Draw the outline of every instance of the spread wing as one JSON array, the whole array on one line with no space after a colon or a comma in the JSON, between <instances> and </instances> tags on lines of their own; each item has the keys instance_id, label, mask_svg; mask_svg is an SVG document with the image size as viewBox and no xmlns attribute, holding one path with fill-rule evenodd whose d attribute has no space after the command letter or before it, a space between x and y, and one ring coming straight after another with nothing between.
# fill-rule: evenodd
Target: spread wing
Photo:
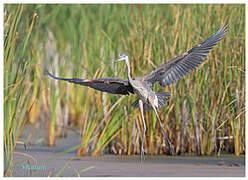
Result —
<instances>
[{"instance_id":1,"label":"spread wing","mask_svg":"<svg viewBox=\"0 0 248 180\"><path fill-rule=\"evenodd\" d=\"M210 51L225 35L228 30L227 24L221 28L212 36L211 37L200 44L194 47L185 53L182 54L172 59L160 67L144 77L144 81L145 80L153 84L157 81L158 81L160 85L164 87L169 85L177 81L182 78L186 75L191 72L201 64L204 60Z\"/></svg>"},{"instance_id":2,"label":"spread wing","mask_svg":"<svg viewBox=\"0 0 248 180\"><path fill-rule=\"evenodd\" d=\"M83 79L71 78L73 79L65 78L60 78L53 75L46 70L46 73L51 77L54 79L60 80L67 81L71 83L79 84L81 85L90 87L103 92L107 92L109 93L116 94L129 95L129 93L134 93L133 90L132 86L130 86L129 82L126 80L119 79L115 78L108 78L110 77L95 79Z\"/></svg>"}]
</instances>

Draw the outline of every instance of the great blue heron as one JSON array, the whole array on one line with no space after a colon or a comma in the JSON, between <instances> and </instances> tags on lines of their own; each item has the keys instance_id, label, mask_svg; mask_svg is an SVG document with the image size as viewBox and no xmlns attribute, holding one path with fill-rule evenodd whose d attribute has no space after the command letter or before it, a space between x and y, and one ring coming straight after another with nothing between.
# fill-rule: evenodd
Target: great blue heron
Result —
<instances>
[{"instance_id":1,"label":"great blue heron","mask_svg":"<svg viewBox=\"0 0 248 180\"><path fill-rule=\"evenodd\" d=\"M170 94L167 92L161 92L155 93L152 89L157 80L162 87L167 86L177 81L196 68L203 62L205 58L213 47L223 38L226 33L228 29L227 24L226 24L221 28L212 36L203 42L184 53L172 59L161 66L147 75L143 77L137 77L133 79L131 76L130 65L128 55L124 53L119 56L115 61L125 61L127 69L127 76L128 80L122 80L124 79L105 77L107 78L91 79L82 79L72 78L72 79L56 77L47 71L48 75L55 79L67 81L71 83L79 84L84 86L88 86L97 90L110 93L115 94L129 95L130 93L134 93L138 95L138 99L131 105L140 108L143 124L143 133L141 145L141 159L145 158L144 157L144 140L146 129L146 124L144 118L144 110L154 110L159 121L162 130L166 139L171 155L175 154L174 153L173 148L169 138L164 130L163 125L159 117L156 109L165 106L165 102L169 100Z\"/></svg>"}]
</instances>

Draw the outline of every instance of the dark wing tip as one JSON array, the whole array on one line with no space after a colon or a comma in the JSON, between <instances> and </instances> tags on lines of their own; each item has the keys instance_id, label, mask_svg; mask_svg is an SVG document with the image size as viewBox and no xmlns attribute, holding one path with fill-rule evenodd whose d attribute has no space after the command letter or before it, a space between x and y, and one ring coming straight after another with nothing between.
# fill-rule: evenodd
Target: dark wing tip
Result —
<instances>
[{"instance_id":1,"label":"dark wing tip","mask_svg":"<svg viewBox=\"0 0 248 180\"><path fill-rule=\"evenodd\" d=\"M63 80L68 81L72 79L69 79L57 77L52 74L46 69L44 71L45 75L47 75L54 79L59 80Z\"/></svg>"},{"instance_id":2,"label":"dark wing tip","mask_svg":"<svg viewBox=\"0 0 248 180\"><path fill-rule=\"evenodd\" d=\"M57 79L57 77L56 77L50 73L46 68L44 71L45 76L46 75L50 75L49 76L55 79Z\"/></svg>"},{"instance_id":3,"label":"dark wing tip","mask_svg":"<svg viewBox=\"0 0 248 180\"><path fill-rule=\"evenodd\" d=\"M227 21L225 21L221 29L225 31L226 33L228 30L229 25Z\"/></svg>"},{"instance_id":4,"label":"dark wing tip","mask_svg":"<svg viewBox=\"0 0 248 180\"><path fill-rule=\"evenodd\" d=\"M214 48L221 39L223 39L226 34L228 30L228 25L226 22L222 27L218 29L216 33L198 45L194 46L193 48L189 50L185 53L178 57L173 59L170 67L162 76L160 74L160 78L159 81L160 85L164 87L175 82L183 77L187 74L191 72L199 66L206 58L206 57L210 51Z\"/></svg>"},{"instance_id":5,"label":"dark wing tip","mask_svg":"<svg viewBox=\"0 0 248 180\"><path fill-rule=\"evenodd\" d=\"M229 26L227 22L225 22L222 27L218 30L216 34L221 34L224 38L224 35L228 32L228 28Z\"/></svg>"},{"instance_id":6,"label":"dark wing tip","mask_svg":"<svg viewBox=\"0 0 248 180\"><path fill-rule=\"evenodd\" d=\"M198 45L195 46L191 49L187 51L187 54L191 54L193 52L197 50L202 46L204 47L208 47L210 51L221 39L225 38L224 37L228 31L228 24L225 22L223 26L220 28L219 28L217 32L209 38Z\"/></svg>"},{"instance_id":7,"label":"dark wing tip","mask_svg":"<svg viewBox=\"0 0 248 180\"><path fill-rule=\"evenodd\" d=\"M44 69L44 74L56 79L58 77L56 77L47 70L49 69Z\"/></svg>"},{"instance_id":8,"label":"dark wing tip","mask_svg":"<svg viewBox=\"0 0 248 180\"><path fill-rule=\"evenodd\" d=\"M47 69L45 68L43 72L44 72L45 75L48 75L49 73Z\"/></svg>"}]
</instances>

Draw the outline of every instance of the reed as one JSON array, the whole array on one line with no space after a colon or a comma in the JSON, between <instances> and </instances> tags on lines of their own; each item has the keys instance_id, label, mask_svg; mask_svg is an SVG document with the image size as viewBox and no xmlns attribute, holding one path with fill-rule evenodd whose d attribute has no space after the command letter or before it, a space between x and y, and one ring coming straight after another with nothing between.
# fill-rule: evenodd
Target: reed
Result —
<instances>
[{"instance_id":1,"label":"reed","mask_svg":"<svg viewBox=\"0 0 248 180\"><path fill-rule=\"evenodd\" d=\"M32 65L31 60L32 52L28 51L26 47L30 45L31 34L32 34L37 16L36 12L31 16L25 18L23 17L24 9L22 5L18 5L16 6L11 6L5 7L4 22L4 176L11 176L12 170L12 165L13 153L24 125L27 119L27 115L30 111L35 101L30 94L33 90L34 86L30 75L32 74ZM23 26L22 22L24 21L29 22ZM25 31L20 31L20 28L25 28Z\"/></svg>"},{"instance_id":2,"label":"reed","mask_svg":"<svg viewBox=\"0 0 248 180\"><path fill-rule=\"evenodd\" d=\"M66 116L69 123L80 127L81 144L78 150L78 156L89 154L96 156L105 152L117 154L139 154L142 131L142 125L138 109L130 107L136 96L124 97L116 104L121 97L102 93L91 89L63 82L56 82L43 74L43 68L47 68L55 74L62 77L93 78L110 76L126 78L126 69L123 64L113 65L111 60L123 51L128 52L131 64L133 76L143 76L170 59L184 52L214 34L226 19L229 25L229 31L226 36L209 55L201 67L191 73L177 83L164 89L156 85L155 91L169 91L172 95L169 105L159 111L160 116L175 148L177 154L186 153L209 155L225 151L238 155L244 153L245 149L245 27L245 5L237 4L165 5L122 5L4 5L4 28L5 32L4 47L4 78L5 134L5 154L6 162L10 162L16 135L13 131L15 126L22 127L27 113L27 121L35 123L39 117L46 118L50 123L51 131L48 136L56 139L54 132L58 128L60 120ZM162 135L154 113L148 111L145 115L148 127L145 142L145 149L148 154L164 154L169 152ZM33 33L34 13L38 14L39 18ZM224 141L222 148L217 145ZM22 116L16 114L21 111L23 112ZM223 137L229 137L225 140L220 140Z\"/></svg>"}]
</instances>

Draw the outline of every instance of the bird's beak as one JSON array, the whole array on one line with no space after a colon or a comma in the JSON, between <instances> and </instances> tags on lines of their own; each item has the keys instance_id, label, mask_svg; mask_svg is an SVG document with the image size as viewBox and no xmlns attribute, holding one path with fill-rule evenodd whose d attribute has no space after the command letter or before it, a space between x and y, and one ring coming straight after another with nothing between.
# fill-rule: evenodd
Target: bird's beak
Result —
<instances>
[{"instance_id":1,"label":"bird's beak","mask_svg":"<svg viewBox=\"0 0 248 180\"><path fill-rule=\"evenodd\" d=\"M118 58L114 59L114 62L122 61L123 59L120 55Z\"/></svg>"}]
</instances>

